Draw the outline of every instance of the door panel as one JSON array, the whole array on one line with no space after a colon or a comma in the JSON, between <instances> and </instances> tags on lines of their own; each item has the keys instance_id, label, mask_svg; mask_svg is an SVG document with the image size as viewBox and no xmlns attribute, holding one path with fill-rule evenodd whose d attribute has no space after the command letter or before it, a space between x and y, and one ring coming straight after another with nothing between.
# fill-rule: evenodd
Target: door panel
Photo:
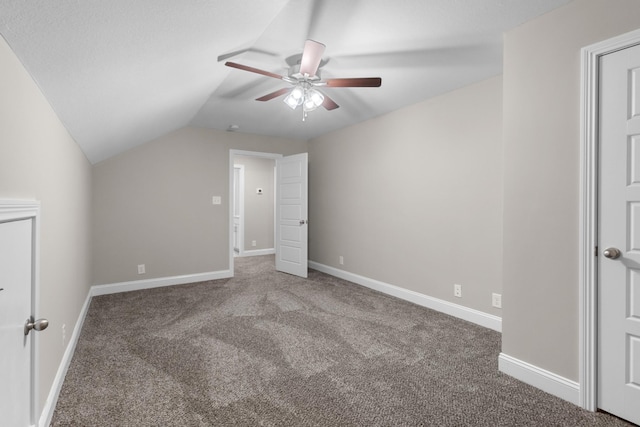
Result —
<instances>
[{"instance_id":1,"label":"door panel","mask_svg":"<svg viewBox=\"0 0 640 427\"><path fill-rule=\"evenodd\" d=\"M31 424L31 358L32 334L25 336L24 325L31 312L32 274L32 219L0 223L0 288L4 288L0 293L0 409L1 419L0 424L10 426L26 426Z\"/></svg>"},{"instance_id":2,"label":"door panel","mask_svg":"<svg viewBox=\"0 0 640 427\"><path fill-rule=\"evenodd\" d=\"M276 163L277 173L276 226L276 270L307 278L308 264L308 224L307 220L308 202L308 154L305 153L278 159Z\"/></svg>"},{"instance_id":3,"label":"door panel","mask_svg":"<svg viewBox=\"0 0 640 427\"><path fill-rule=\"evenodd\" d=\"M598 264L599 277L598 284L598 407L640 425L640 337L640 241L640 45L603 56L601 60L600 103L599 245Z\"/></svg>"}]
</instances>

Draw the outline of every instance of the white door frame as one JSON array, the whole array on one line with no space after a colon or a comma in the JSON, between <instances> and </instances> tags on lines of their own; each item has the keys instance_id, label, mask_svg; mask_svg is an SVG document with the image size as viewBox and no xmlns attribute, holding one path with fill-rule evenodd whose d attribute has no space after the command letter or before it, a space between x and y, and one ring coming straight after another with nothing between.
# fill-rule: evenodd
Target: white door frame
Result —
<instances>
[{"instance_id":1,"label":"white door frame","mask_svg":"<svg viewBox=\"0 0 640 427\"><path fill-rule=\"evenodd\" d=\"M233 278L234 274L234 261L233 238L233 190L234 168L234 157L238 155L243 156L249 156L273 159L275 160L283 157L282 154L262 152L247 151L243 150L229 149L229 189L228 193L229 207L229 269Z\"/></svg>"},{"instance_id":2,"label":"white door frame","mask_svg":"<svg viewBox=\"0 0 640 427\"><path fill-rule=\"evenodd\" d=\"M244 193L245 189L244 180L244 172L245 168L244 165L234 165L234 173L236 168L239 170L238 181L237 183L232 183L232 185L237 185L239 190L237 194L234 191L232 202L235 208L235 199L237 195L238 198L238 212L239 220L237 233L236 237L238 241L238 255L243 257L244 253ZM232 220L234 219L235 215L233 215ZM234 182L235 180L235 172L234 174Z\"/></svg>"},{"instance_id":3,"label":"white door frame","mask_svg":"<svg viewBox=\"0 0 640 427\"><path fill-rule=\"evenodd\" d=\"M640 44L640 29L583 48L581 52L581 114L580 161L581 187L580 191L579 268L579 328L580 342L579 347L580 359L579 364L580 406L593 412L598 409L597 394L597 267L596 248L598 240L597 220L598 204L598 142L599 101L598 97L599 85L599 60L601 56L629 47Z\"/></svg>"},{"instance_id":4,"label":"white door frame","mask_svg":"<svg viewBox=\"0 0 640 427\"><path fill-rule=\"evenodd\" d=\"M25 318L31 315L35 318L41 317L39 309L39 286L40 282L39 278L40 272L39 266L40 230L40 202L29 200L0 200L0 222L32 219L32 272L31 295L31 313L25 313ZM39 377L39 335L31 333L30 336L32 340L31 344L31 353L30 416L32 424L37 424L37 419L36 412L39 407L38 395Z\"/></svg>"}]
</instances>

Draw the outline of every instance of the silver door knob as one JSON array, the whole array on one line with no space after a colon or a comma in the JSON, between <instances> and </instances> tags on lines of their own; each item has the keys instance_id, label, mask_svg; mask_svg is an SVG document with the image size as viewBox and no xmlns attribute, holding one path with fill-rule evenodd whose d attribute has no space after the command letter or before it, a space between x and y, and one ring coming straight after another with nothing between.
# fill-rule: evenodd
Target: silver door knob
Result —
<instances>
[{"instance_id":1,"label":"silver door knob","mask_svg":"<svg viewBox=\"0 0 640 427\"><path fill-rule=\"evenodd\" d=\"M49 326L49 321L46 319L39 319L34 321L32 316L26 320L26 322L24 328L24 335L28 335L31 330L41 331L45 329Z\"/></svg>"},{"instance_id":2,"label":"silver door knob","mask_svg":"<svg viewBox=\"0 0 640 427\"><path fill-rule=\"evenodd\" d=\"M607 248L603 251L603 255L607 258L612 259L616 259L620 257L621 256L621 252L620 250L616 248L610 247L611 248Z\"/></svg>"}]
</instances>

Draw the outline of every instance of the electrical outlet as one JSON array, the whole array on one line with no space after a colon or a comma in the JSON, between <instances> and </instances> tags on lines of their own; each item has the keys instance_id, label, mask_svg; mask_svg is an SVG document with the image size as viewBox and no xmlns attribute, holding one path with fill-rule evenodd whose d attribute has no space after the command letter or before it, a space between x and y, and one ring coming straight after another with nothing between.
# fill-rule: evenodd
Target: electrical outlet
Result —
<instances>
[{"instance_id":1,"label":"electrical outlet","mask_svg":"<svg viewBox=\"0 0 640 427\"><path fill-rule=\"evenodd\" d=\"M221 203L221 196L212 196L212 204L215 205L220 205Z\"/></svg>"},{"instance_id":2,"label":"electrical outlet","mask_svg":"<svg viewBox=\"0 0 640 427\"><path fill-rule=\"evenodd\" d=\"M339 257L339 263L340 265L344 265L344 258L341 254Z\"/></svg>"},{"instance_id":3,"label":"electrical outlet","mask_svg":"<svg viewBox=\"0 0 640 427\"><path fill-rule=\"evenodd\" d=\"M498 308L502 308L501 299L501 295L502 294L492 293L492 306Z\"/></svg>"},{"instance_id":4,"label":"electrical outlet","mask_svg":"<svg viewBox=\"0 0 640 427\"><path fill-rule=\"evenodd\" d=\"M462 286L459 284L454 284L454 296L460 298L462 297Z\"/></svg>"},{"instance_id":5,"label":"electrical outlet","mask_svg":"<svg viewBox=\"0 0 640 427\"><path fill-rule=\"evenodd\" d=\"M146 272L145 264L141 264L137 266L138 270L138 274L145 274Z\"/></svg>"},{"instance_id":6,"label":"electrical outlet","mask_svg":"<svg viewBox=\"0 0 640 427\"><path fill-rule=\"evenodd\" d=\"M251 246L254 247L258 246L257 245L257 244L256 240L252 240L251 242Z\"/></svg>"}]
</instances>

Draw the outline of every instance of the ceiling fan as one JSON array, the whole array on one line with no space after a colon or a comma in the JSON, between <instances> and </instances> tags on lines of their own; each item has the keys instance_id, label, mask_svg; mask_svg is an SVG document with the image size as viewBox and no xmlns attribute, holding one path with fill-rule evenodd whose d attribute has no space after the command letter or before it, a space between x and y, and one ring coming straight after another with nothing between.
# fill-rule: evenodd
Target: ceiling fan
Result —
<instances>
[{"instance_id":1,"label":"ceiling fan","mask_svg":"<svg viewBox=\"0 0 640 427\"><path fill-rule=\"evenodd\" d=\"M303 121L307 118L307 113L321 106L328 110L334 110L340 106L330 98L315 88L320 87L380 87L382 81L380 77L357 78L337 78L321 80L319 70L326 45L310 39L305 42L301 59L291 66L288 75L282 75L229 61L224 65L282 80L294 86L293 88L283 88L265 95L256 99L258 101L267 101L286 94L284 101L293 110L302 105Z\"/></svg>"}]
</instances>

